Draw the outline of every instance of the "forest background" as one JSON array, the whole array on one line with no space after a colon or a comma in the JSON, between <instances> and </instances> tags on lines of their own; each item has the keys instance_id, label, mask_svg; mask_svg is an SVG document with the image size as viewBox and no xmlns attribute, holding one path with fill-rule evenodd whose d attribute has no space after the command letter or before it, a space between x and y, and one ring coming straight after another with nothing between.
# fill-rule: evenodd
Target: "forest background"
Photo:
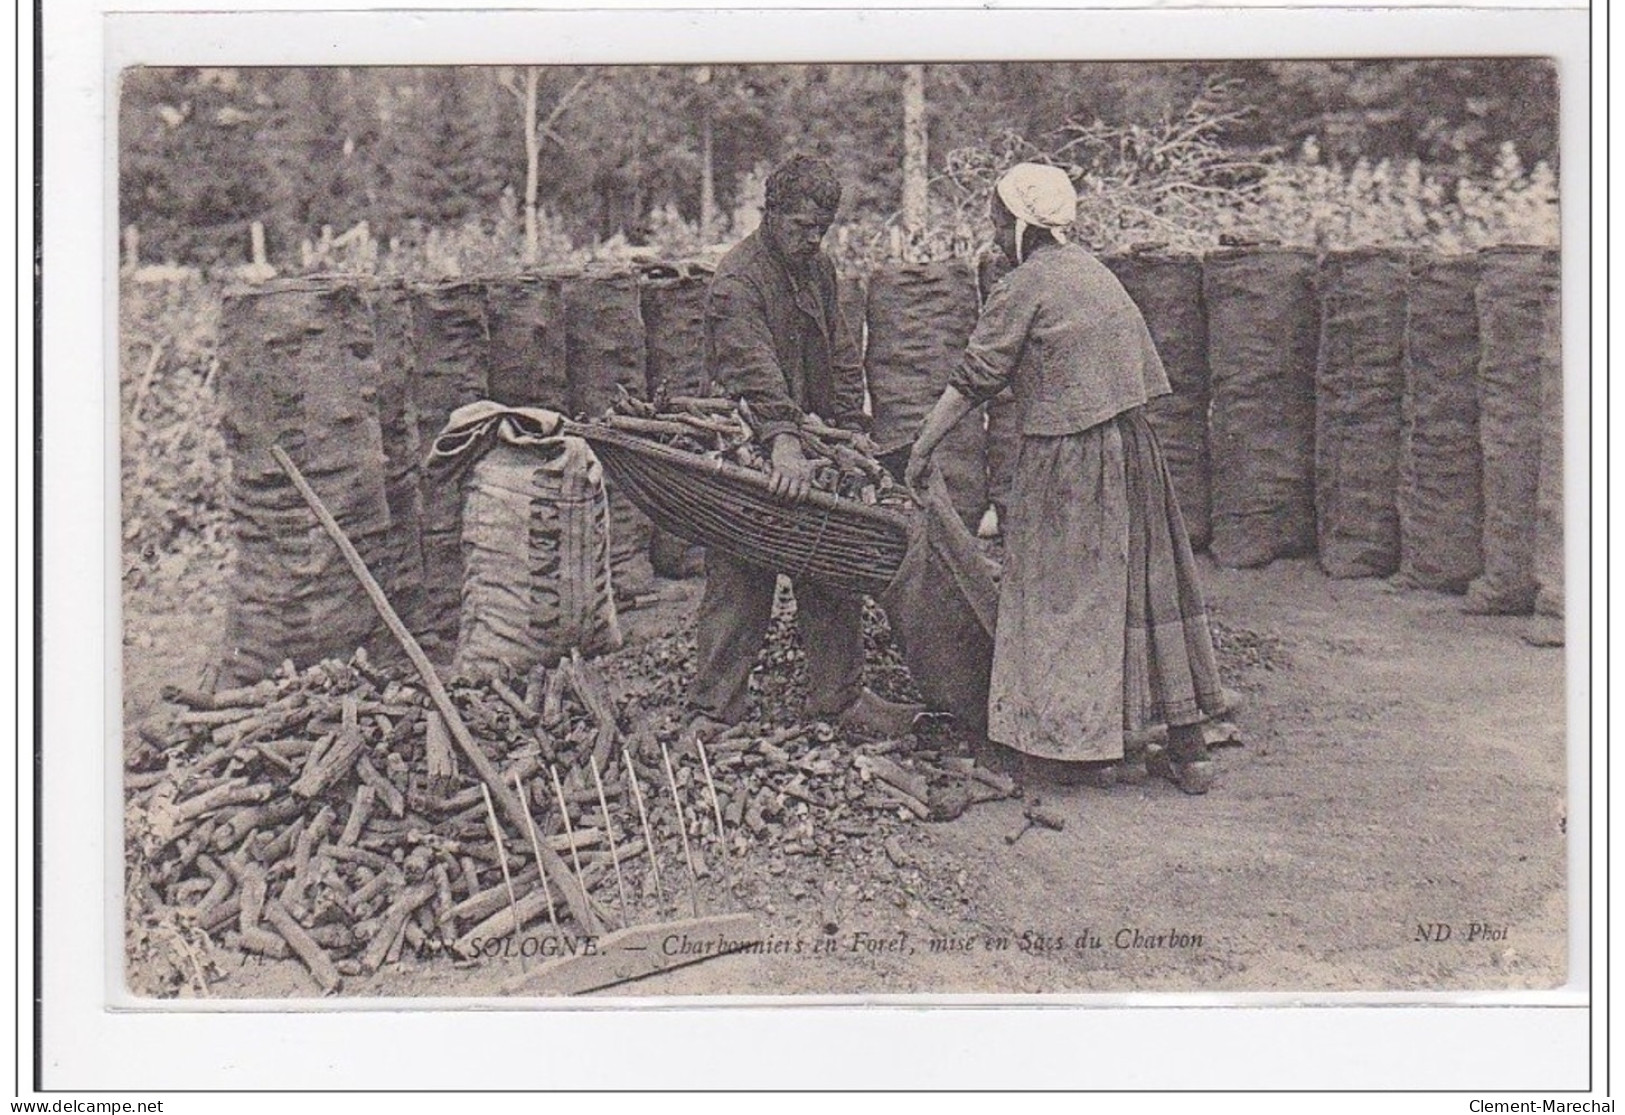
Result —
<instances>
[{"instance_id":1,"label":"forest background","mask_svg":"<svg viewBox=\"0 0 1625 1115\"><path fill-rule=\"evenodd\" d=\"M224 69L132 69L123 73L119 109L119 215L126 262L208 268L252 262L282 271L352 270L448 276L645 250L664 256L703 254L746 233L758 217L764 172L790 151L816 151L835 162L848 188L832 249L856 262L971 254L984 242L987 187L1004 166L1023 157L1065 165L1081 190L1079 238L1102 252L1152 244L1197 251L1229 237L1325 247L1412 246L1459 252L1500 242L1556 243L1557 105L1555 71L1546 60L1510 58L1301 62Z\"/></svg>"}]
</instances>

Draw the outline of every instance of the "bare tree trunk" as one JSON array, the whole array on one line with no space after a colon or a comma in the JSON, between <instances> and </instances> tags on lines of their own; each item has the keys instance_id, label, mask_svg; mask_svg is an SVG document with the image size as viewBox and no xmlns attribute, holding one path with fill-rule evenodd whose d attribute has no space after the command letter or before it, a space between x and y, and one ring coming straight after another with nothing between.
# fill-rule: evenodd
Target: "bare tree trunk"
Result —
<instances>
[{"instance_id":1,"label":"bare tree trunk","mask_svg":"<svg viewBox=\"0 0 1625 1115\"><path fill-rule=\"evenodd\" d=\"M718 221L715 193L713 116L714 104L712 85L715 75L711 66L699 66L693 72L692 77L698 88L701 136L700 234L703 242L710 245L715 239Z\"/></svg>"},{"instance_id":2,"label":"bare tree trunk","mask_svg":"<svg viewBox=\"0 0 1625 1115\"><path fill-rule=\"evenodd\" d=\"M536 66L526 68L524 100L524 129L526 152L526 171L524 205L524 262L528 265L536 263L539 251L537 203L538 197L539 161L542 138L538 127L537 110L539 71Z\"/></svg>"},{"instance_id":3,"label":"bare tree trunk","mask_svg":"<svg viewBox=\"0 0 1625 1115\"><path fill-rule=\"evenodd\" d=\"M257 267L264 267L268 262L266 247L265 230L262 222L255 220L250 224L251 256L251 262Z\"/></svg>"},{"instance_id":4,"label":"bare tree trunk","mask_svg":"<svg viewBox=\"0 0 1625 1115\"><path fill-rule=\"evenodd\" d=\"M516 98L522 111L526 159L526 172L523 210L524 230L523 259L526 264L535 264L539 254L539 162L544 140L551 140L562 148L567 147L553 127L563 116L577 96L591 84L592 73L583 74L557 101L545 120L539 118L538 100L541 68L533 66L526 67L523 90L514 81L514 68L501 67L496 75L499 84Z\"/></svg>"},{"instance_id":5,"label":"bare tree trunk","mask_svg":"<svg viewBox=\"0 0 1625 1115\"><path fill-rule=\"evenodd\" d=\"M927 222L928 135L926 122L925 69L924 64L909 64L904 67L903 105L904 153L902 172L902 217L905 230L912 235L922 232Z\"/></svg>"}]
</instances>

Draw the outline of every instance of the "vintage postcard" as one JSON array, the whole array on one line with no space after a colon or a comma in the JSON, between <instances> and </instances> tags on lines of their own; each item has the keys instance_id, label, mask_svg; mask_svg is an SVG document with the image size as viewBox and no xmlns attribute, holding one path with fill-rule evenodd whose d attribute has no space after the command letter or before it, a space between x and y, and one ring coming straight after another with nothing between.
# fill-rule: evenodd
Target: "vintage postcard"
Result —
<instances>
[{"instance_id":1,"label":"vintage postcard","mask_svg":"<svg viewBox=\"0 0 1625 1115\"><path fill-rule=\"evenodd\" d=\"M1399 16L1270 24L1228 39L1196 12L1124 17L1120 39L1060 30L1047 57L1032 57L1039 14L876 15L875 33L931 23L935 50L900 37L841 48L784 13L440 13L420 24L376 14L121 16L106 23L104 296L109 562L105 966L69 974L52 948L81 950L78 920L42 945L43 1008L103 974L98 1027L168 1027L183 1011L244 1011L231 1026L295 1024L294 1011L548 1007L554 1013L703 1007L720 1028L766 1006L1310 1003L1584 1006L1591 980L1584 44L1493 30L1524 27L1512 13L1401 40ZM46 784L83 793L76 752L45 750ZM301 53L291 28L328 26L340 49ZM1183 27L1205 45L1158 51L1159 28ZM71 811L45 811L48 854Z\"/></svg>"},{"instance_id":2,"label":"vintage postcard","mask_svg":"<svg viewBox=\"0 0 1625 1115\"><path fill-rule=\"evenodd\" d=\"M151 997L1360 991L1557 988L1567 980L1558 96L1550 59L1442 58L810 65L127 67L118 90L127 990ZM948 390L965 416L924 438Z\"/></svg>"}]
</instances>

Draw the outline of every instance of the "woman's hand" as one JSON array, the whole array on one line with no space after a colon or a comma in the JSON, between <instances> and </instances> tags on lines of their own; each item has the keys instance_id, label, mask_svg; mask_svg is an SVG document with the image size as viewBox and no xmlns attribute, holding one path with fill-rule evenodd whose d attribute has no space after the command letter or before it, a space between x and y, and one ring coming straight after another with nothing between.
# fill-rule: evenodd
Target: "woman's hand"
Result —
<instances>
[{"instance_id":1,"label":"woman's hand","mask_svg":"<svg viewBox=\"0 0 1625 1115\"><path fill-rule=\"evenodd\" d=\"M774 439L771 454L770 492L777 498L787 503L796 504L805 500L812 489L814 466L805 456L799 438L791 434L783 434Z\"/></svg>"},{"instance_id":2,"label":"woman's hand","mask_svg":"<svg viewBox=\"0 0 1625 1115\"><path fill-rule=\"evenodd\" d=\"M932 465L932 454L946 436L976 405L952 386L948 386L927 415L910 455L905 471L905 484L917 493Z\"/></svg>"}]
</instances>

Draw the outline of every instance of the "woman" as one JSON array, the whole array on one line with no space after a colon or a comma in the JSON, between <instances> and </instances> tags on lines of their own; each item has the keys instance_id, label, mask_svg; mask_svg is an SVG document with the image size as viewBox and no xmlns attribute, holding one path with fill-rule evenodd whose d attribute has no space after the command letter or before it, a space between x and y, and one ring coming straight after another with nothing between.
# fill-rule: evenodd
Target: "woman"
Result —
<instances>
[{"instance_id":1,"label":"woman","mask_svg":"<svg viewBox=\"0 0 1625 1115\"><path fill-rule=\"evenodd\" d=\"M1213 765L1204 746L1202 723L1224 711L1211 637L1187 535L1157 442L1143 414L1147 400L1170 392L1168 381L1139 310L1109 271L1085 249L1067 242L1065 230L1076 217L1076 195L1064 170L1022 163L1001 177L991 206L996 242L1015 267L994 287L951 382L929 415L908 463L907 482L918 487L943 436L973 408L1008 385L1014 390L1022 437L1010 496L989 708L989 740L1033 775L1058 781L1108 783L1125 756L1125 737L1140 743L1153 731L1167 727L1167 747L1151 756L1155 769L1190 794L1204 793L1213 783Z\"/></svg>"}]
</instances>

